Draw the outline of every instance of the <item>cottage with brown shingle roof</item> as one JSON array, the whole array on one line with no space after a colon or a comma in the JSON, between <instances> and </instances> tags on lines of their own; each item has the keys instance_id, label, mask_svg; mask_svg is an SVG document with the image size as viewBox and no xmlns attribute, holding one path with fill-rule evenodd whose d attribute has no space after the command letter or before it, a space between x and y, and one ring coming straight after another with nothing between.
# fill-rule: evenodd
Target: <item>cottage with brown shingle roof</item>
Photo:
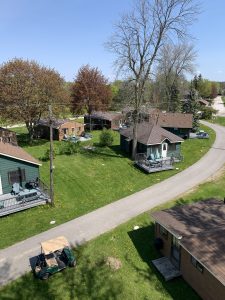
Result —
<instances>
[{"instance_id":1,"label":"cottage with brown shingle roof","mask_svg":"<svg viewBox=\"0 0 225 300\"><path fill-rule=\"evenodd\" d=\"M191 130L192 130L193 126L193 115L191 114L187 114L175 112L176 113L166 112L160 112L155 120L156 124L169 131L185 139L189 138Z\"/></svg>"},{"instance_id":2,"label":"cottage with brown shingle roof","mask_svg":"<svg viewBox=\"0 0 225 300\"><path fill-rule=\"evenodd\" d=\"M169 209L153 212L152 216L155 222L156 245L165 258L160 260L169 259L173 266L178 269L183 277L202 298L206 300L225 300L225 241L224 237L225 231L225 205L224 201L213 199L201 201L192 204L179 206ZM165 270L161 269L162 275ZM157 265L155 260L153 264Z\"/></svg>"},{"instance_id":3,"label":"cottage with brown shingle roof","mask_svg":"<svg viewBox=\"0 0 225 300\"><path fill-rule=\"evenodd\" d=\"M146 122L138 123L137 134L137 153L146 153L146 157L154 156L154 158L163 158L172 157L172 156L176 157L180 155L181 148L181 144L184 140L182 138L168 131L153 123ZM132 150L133 130L132 126L125 129L120 129L120 145L122 150L130 154L131 154Z\"/></svg>"},{"instance_id":4,"label":"cottage with brown shingle roof","mask_svg":"<svg viewBox=\"0 0 225 300\"><path fill-rule=\"evenodd\" d=\"M90 129L90 125L92 130L97 130L105 128L107 129L111 129L118 130L123 123L124 119L123 115L120 113L115 112L99 111L94 111L90 114L92 115L85 115L84 118L85 127L86 129Z\"/></svg>"}]
</instances>

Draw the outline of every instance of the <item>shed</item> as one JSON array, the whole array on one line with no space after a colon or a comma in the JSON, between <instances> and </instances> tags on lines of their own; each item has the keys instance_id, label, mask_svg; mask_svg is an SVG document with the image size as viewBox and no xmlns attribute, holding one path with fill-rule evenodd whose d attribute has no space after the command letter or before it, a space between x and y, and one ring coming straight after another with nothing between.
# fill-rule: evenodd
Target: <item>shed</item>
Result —
<instances>
[{"instance_id":1,"label":"shed","mask_svg":"<svg viewBox=\"0 0 225 300\"><path fill-rule=\"evenodd\" d=\"M73 136L80 136L84 131L84 124L77 122L73 120L65 119L54 119L52 124L53 128L53 138L54 140L58 140L60 141L66 137ZM50 137L50 129L49 120L43 119L41 119L35 128L35 135L39 138L49 139Z\"/></svg>"},{"instance_id":2,"label":"shed","mask_svg":"<svg viewBox=\"0 0 225 300\"><path fill-rule=\"evenodd\" d=\"M86 128L88 128L89 130L90 126L92 130L96 130L105 128L108 129L113 129L115 130L120 128L120 127L123 123L124 118L122 114L120 113L114 112L110 112L94 111L89 115L85 115L84 117L84 121Z\"/></svg>"}]
</instances>

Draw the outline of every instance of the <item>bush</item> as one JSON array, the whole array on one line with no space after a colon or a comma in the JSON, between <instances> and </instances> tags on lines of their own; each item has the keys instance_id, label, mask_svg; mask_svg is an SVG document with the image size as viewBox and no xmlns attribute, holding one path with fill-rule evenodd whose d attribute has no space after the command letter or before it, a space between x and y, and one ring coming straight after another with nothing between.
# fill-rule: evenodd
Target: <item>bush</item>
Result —
<instances>
[{"instance_id":1,"label":"bush","mask_svg":"<svg viewBox=\"0 0 225 300\"><path fill-rule=\"evenodd\" d=\"M47 149L44 154L44 156L40 158L40 160L46 162L50 160L50 149ZM55 149L53 151L53 158L55 158L56 154Z\"/></svg>"},{"instance_id":2,"label":"bush","mask_svg":"<svg viewBox=\"0 0 225 300\"><path fill-rule=\"evenodd\" d=\"M113 134L112 130L103 129L103 130L100 135L100 145L103 146L111 146L113 142Z\"/></svg>"},{"instance_id":3,"label":"bush","mask_svg":"<svg viewBox=\"0 0 225 300\"><path fill-rule=\"evenodd\" d=\"M202 113L201 118L203 119L210 120L212 119L212 115L215 114L216 114L217 111L211 107L205 107L202 109Z\"/></svg>"},{"instance_id":4,"label":"bush","mask_svg":"<svg viewBox=\"0 0 225 300\"><path fill-rule=\"evenodd\" d=\"M69 141L65 142L64 142L60 145L59 152L60 155L71 155L77 153L78 153L79 149L79 142L74 143Z\"/></svg>"}]
</instances>

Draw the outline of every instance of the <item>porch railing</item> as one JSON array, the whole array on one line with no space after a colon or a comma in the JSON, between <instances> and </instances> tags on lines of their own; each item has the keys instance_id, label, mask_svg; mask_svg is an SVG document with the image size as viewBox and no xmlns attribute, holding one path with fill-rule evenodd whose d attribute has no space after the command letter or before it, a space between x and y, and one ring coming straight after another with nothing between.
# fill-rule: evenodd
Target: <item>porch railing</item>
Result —
<instances>
[{"instance_id":1,"label":"porch railing","mask_svg":"<svg viewBox=\"0 0 225 300\"><path fill-rule=\"evenodd\" d=\"M39 179L37 186L30 189L25 189L18 194L16 195L9 194L5 194L0 196L0 216L6 215L11 213L31 207L39 205L48 202L50 198L49 195L49 190L47 186L40 180Z\"/></svg>"}]
</instances>

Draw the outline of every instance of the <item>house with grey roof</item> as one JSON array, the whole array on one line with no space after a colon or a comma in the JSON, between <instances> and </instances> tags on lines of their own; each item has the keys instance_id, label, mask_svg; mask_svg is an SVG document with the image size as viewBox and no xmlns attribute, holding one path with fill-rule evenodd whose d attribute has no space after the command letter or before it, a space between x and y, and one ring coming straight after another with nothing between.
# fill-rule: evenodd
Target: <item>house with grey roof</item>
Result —
<instances>
[{"instance_id":1,"label":"house with grey roof","mask_svg":"<svg viewBox=\"0 0 225 300\"><path fill-rule=\"evenodd\" d=\"M146 153L147 157L154 153L155 156L166 157L176 155L176 156L180 153L181 149L181 144L184 140L182 138L164 129L157 125L150 123L146 122L138 123L137 134L137 142L138 140L137 149L137 153ZM120 129L120 142L121 150L125 151L126 153L131 154L132 150L133 130L132 126L125 129Z\"/></svg>"},{"instance_id":2,"label":"house with grey roof","mask_svg":"<svg viewBox=\"0 0 225 300\"><path fill-rule=\"evenodd\" d=\"M184 139L186 139L190 137L190 133L193 127L193 115L191 114L181 113L177 112L173 113L169 112L160 112L156 118L155 119L155 123L161 127L171 132L172 133L181 137Z\"/></svg>"},{"instance_id":3,"label":"house with grey roof","mask_svg":"<svg viewBox=\"0 0 225 300\"><path fill-rule=\"evenodd\" d=\"M182 205L169 209L153 212L151 215L155 222L155 235L156 237L155 244L163 257L152 261L153 263L166 280L174 278L173 274L181 275L202 298L206 300L221 300L225 299L225 241L224 237L225 229L225 202L217 199L209 199L186 205Z\"/></svg>"},{"instance_id":4,"label":"house with grey roof","mask_svg":"<svg viewBox=\"0 0 225 300\"><path fill-rule=\"evenodd\" d=\"M150 173L154 171L165 170L173 169L172 164L175 161L181 160L181 144L184 140L180 137L168 131L153 123L147 122L142 122L137 125L137 153L135 161L141 167L146 171ZM120 144L121 150L128 154L132 154L133 134L133 126L120 130Z\"/></svg>"}]
</instances>

